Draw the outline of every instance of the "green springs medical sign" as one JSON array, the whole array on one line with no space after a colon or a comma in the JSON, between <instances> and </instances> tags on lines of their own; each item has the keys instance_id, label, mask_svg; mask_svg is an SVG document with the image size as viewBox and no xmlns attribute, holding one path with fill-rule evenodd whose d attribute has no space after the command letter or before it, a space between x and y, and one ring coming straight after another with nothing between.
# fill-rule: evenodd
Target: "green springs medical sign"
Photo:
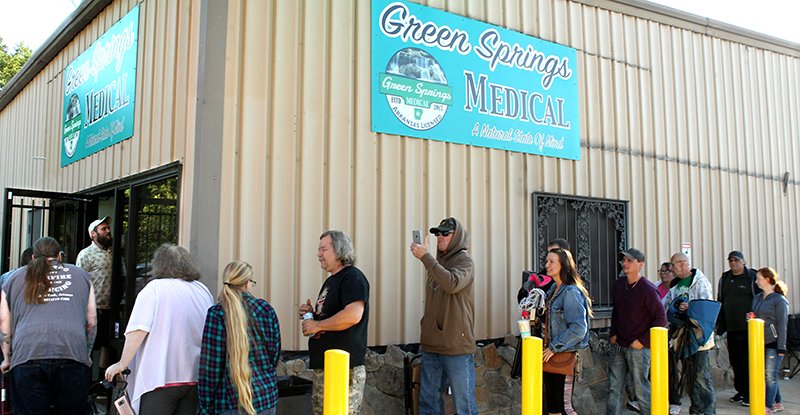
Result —
<instances>
[{"instance_id":1,"label":"green springs medical sign","mask_svg":"<svg viewBox=\"0 0 800 415\"><path fill-rule=\"evenodd\" d=\"M580 156L580 123L575 49L527 36L513 31L405 1L372 0L372 131L577 160Z\"/></svg>"},{"instance_id":2,"label":"green springs medical sign","mask_svg":"<svg viewBox=\"0 0 800 415\"><path fill-rule=\"evenodd\" d=\"M64 70L64 94L61 166L67 165L132 136L134 127L134 106L136 74L139 9L138 5L115 24Z\"/></svg>"}]
</instances>

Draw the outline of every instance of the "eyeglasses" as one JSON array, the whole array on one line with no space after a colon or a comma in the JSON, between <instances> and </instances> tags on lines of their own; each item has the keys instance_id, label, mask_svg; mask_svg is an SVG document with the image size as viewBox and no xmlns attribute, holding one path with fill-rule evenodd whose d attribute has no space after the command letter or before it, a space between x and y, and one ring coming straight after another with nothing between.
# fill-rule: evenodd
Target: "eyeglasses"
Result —
<instances>
[{"instance_id":1,"label":"eyeglasses","mask_svg":"<svg viewBox=\"0 0 800 415\"><path fill-rule=\"evenodd\" d=\"M441 236L445 237L449 236L452 232L448 231L444 231L440 232L438 231L433 234L437 237Z\"/></svg>"}]
</instances>

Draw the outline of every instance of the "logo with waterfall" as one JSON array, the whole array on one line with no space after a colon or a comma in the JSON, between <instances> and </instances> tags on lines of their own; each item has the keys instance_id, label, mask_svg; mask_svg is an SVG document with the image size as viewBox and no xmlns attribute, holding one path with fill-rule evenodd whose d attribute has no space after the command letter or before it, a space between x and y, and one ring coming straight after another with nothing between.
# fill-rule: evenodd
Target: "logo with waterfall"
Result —
<instances>
[{"instance_id":1,"label":"logo with waterfall","mask_svg":"<svg viewBox=\"0 0 800 415\"><path fill-rule=\"evenodd\" d=\"M75 153L78 143L79 136L82 129L82 114L80 106L80 100L76 94L72 94L69 99L64 118L63 133L63 137L64 149L67 156L71 158Z\"/></svg>"},{"instance_id":2,"label":"logo with waterfall","mask_svg":"<svg viewBox=\"0 0 800 415\"><path fill-rule=\"evenodd\" d=\"M405 48L396 52L389 61L385 72L379 73L380 93L385 95L389 106L397 119L405 125L416 130L428 130L436 126L443 118L452 102L452 87L448 86L444 72L440 65L429 53L417 48Z\"/></svg>"}]
</instances>

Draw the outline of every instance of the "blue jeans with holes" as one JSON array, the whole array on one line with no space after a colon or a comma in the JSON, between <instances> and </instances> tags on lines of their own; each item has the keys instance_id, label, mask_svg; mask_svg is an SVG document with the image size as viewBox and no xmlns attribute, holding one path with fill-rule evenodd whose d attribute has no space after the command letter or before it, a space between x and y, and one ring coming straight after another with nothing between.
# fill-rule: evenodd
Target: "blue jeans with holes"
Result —
<instances>
[{"instance_id":1,"label":"blue jeans with holes","mask_svg":"<svg viewBox=\"0 0 800 415\"><path fill-rule=\"evenodd\" d=\"M777 349L765 348L765 365L766 387L766 393L765 402L767 408L771 408L775 402L781 402L777 398L779 394L778 376L783 358L783 356L778 356Z\"/></svg>"},{"instance_id":2,"label":"blue jeans with holes","mask_svg":"<svg viewBox=\"0 0 800 415\"><path fill-rule=\"evenodd\" d=\"M423 352L421 360L420 372L420 390L419 415L439 415L444 413L442 394L450 386L455 404L456 413L460 415L478 415L475 397L475 373L474 358L473 354L457 355L446 355Z\"/></svg>"},{"instance_id":3,"label":"blue jeans with holes","mask_svg":"<svg viewBox=\"0 0 800 415\"><path fill-rule=\"evenodd\" d=\"M14 367L11 371L11 376L13 380L12 397L12 403L15 415L45 415L49 413L49 406L53 405L57 414L66 415L81 415L89 413L88 398L88 390L90 383L90 368L84 364L73 360L65 359L39 359L29 361Z\"/></svg>"},{"instance_id":4,"label":"blue jeans with holes","mask_svg":"<svg viewBox=\"0 0 800 415\"><path fill-rule=\"evenodd\" d=\"M619 415L624 411L623 396L628 373L632 378L632 386L634 393L630 400L636 400L640 407L640 414L650 414L650 383L649 379L650 359L650 349L646 348L639 350L628 347L621 347L617 345L612 345L609 357L609 396L606 411L607 415Z\"/></svg>"},{"instance_id":5,"label":"blue jeans with holes","mask_svg":"<svg viewBox=\"0 0 800 415\"><path fill-rule=\"evenodd\" d=\"M711 377L710 362L710 351L705 351L700 351L691 356L687 359L688 367L688 375L686 379L689 385L689 393L691 401L690 410L690 414L695 415L716 415L716 397Z\"/></svg>"}]
</instances>

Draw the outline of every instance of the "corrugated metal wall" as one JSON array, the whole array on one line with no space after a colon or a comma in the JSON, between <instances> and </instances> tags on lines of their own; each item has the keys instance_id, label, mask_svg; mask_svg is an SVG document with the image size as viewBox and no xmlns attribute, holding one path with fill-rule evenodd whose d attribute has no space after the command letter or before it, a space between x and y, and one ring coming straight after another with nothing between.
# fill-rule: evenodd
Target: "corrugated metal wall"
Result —
<instances>
[{"instance_id":1,"label":"corrugated metal wall","mask_svg":"<svg viewBox=\"0 0 800 415\"><path fill-rule=\"evenodd\" d=\"M0 182L1 186L64 192L76 192L179 160L184 161L184 172L191 174L195 123L194 113L197 81L199 3L191 0L161 1L142 1L140 11L135 108L134 137L63 168L60 166L64 68L137 4L137 0L120 0L112 3L61 52L0 114ZM182 201L181 234L187 236L190 205L182 200L191 200L191 181L185 181L181 193Z\"/></svg>"},{"instance_id":2,"label":"corrugated metal wall","mask_svg":"<svg viewBox=\"0 0 800 415\"><path fill-rule=\"evenodd\" d=\"M658 263L680 249L682 241L692 241L694 262L714 280L726 269L726 252L742 248L752 265L773 265L794 285L800 275L798 206L800 79L800 50L792 55L750 46L653 21L584 4L559 0L523 1L428 1L429 5L577 48L582 121L582 156L578 162L373 133L370 128L370 4L369 0L305 1L230 0L227 62L220 265L236 257L252 262L266 282L257 287L276 307L282 322L285 349L306 348L294 313L299 302L315 297L324 277L315 258L319 235L324 229L340 228L353 236L359 265L372 284L369 344L418 342L424 279L422 267L408 252L411 229L430 227L449 214L462 219L471 233L477 280L475 284L477 338L499 337L510 331L516 315L514 299L521 271L532 266L532 227L531 192L541 191L630 201L630 242L646 251L648 275L654 280ZM789 295L795 312L800 301L797 289ZM792 175L785 194L781 180L785 171Z\"/></svg>"}]
</instances>

